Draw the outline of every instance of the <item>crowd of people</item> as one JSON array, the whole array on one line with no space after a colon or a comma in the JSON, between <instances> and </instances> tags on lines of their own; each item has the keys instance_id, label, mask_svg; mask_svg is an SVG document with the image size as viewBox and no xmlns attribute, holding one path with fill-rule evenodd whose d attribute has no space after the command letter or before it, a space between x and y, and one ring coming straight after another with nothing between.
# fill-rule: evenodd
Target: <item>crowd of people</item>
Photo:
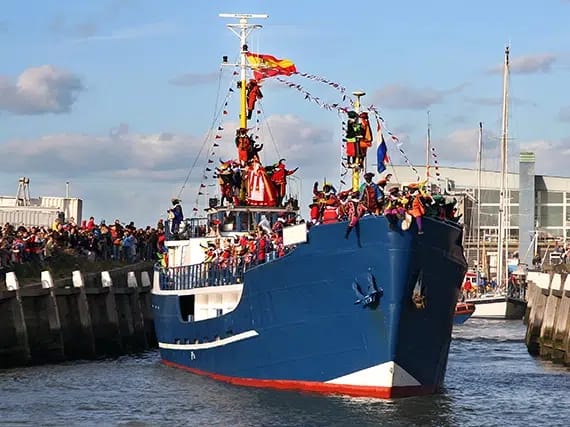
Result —
<instances>
[{"instance_id":1,"label":"crowd of people","mask_svg":"<svg viewBox=\"0 0 570 427\"><path fill-rule=\"evenodd\" d=\"M158 242L164 234L164 225L161 219L156 227L137 228L133 222L125 224L118 219L113 223L109 225L103 221L96 223L94 217L77 225L73 217L66 221L56 219L51 226L36 226L28 227L6 223L0 230L0 268L9 268L15 264L28 263L49 264L50 260L61 253L85 257L92 260L111 260L131 263L143 260L155 260L159 249Z\"/></svg>"},{"instance_id":2,"label":"crowd of people","mask_svg":"<svg viewBox=\"0 0 570 427\"><path fill-rule=\"evenodd\" d=\"M331 184L324 184L321 190L317 181L313 184L313 201L310 206L310 218L311 224L329 223L347 220L349 221L345 236L347 238L362 216L366 214L378 215L383 214L388 219L390 228L394 230L401 219L404 231L410 227L412 221L416 222L419 235L423 234L422 217L429 216L458 221L460 217L456 215L456 198L449 202L442 194L430 194L423 183L412 183L405 187L395 186L388 186L392 175L388 174L377 182L372 180L375 174L367 171L364 176L364 181L358 191L349 190L338 193Z\"/></svg>"}]
</instances>

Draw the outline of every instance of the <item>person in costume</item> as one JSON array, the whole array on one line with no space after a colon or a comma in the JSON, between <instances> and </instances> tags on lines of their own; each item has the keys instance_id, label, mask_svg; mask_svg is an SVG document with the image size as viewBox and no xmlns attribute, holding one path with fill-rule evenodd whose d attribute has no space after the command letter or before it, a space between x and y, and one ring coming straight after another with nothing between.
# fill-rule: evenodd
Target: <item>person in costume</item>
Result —
<instances>
[{"instance_id":1,"label":"person in costume","mask_svg":"<svg viewBox=\"0 0 570 427\"><path fill-rule=\"evenodd\" d=\"M285 166L285 159L280 159L278 163L273 167L273 172L271 176L271 179L275 186L277 193L277 206L280 206L286 194L286 177L292 175L299 169L287 170Z\"/></svg>"},{"instance_id":2,"label":"person in costume","mask_svg":"<svg viewBox=\"0 0 570 427\"><path fill-rule=\"evenodd\" d=\"M377 215L384 195L382 191L378 185L372 181L372 177L374 176L374 172L367 172L364 176L365 182L361 184L360 188L361 200L371 214Z\"/></svg>"},{"instance_id":3,"label":"person in costume","mask_svg":"<svg viewBox=\"0 0 570 427\"><path fill-rule=\"evenodd\" d=\"M359 141L361 137L360 123L358 121L358 114L354 111L348 111L348 115L345 139L346 143L346 151L348 166L350 167L358 165L358 160L360 156L360 152Z\"/></svg>"},{"instance_id":4,"label":"person in costume","mask_svg":"<svg viewBox=\"0 0 570 427\"><path fill-rule=\"evenodd\" d=\"M255 104L258 99L262 99L263 95L261 91L260 86L255 79L250 79L246 86L247 105L248 113L247 118L250 119L252 118L252 114L255 107Z\"/></svg>"},{"instance_id":5,"label":"person in costume","mask_svg":"<svg viewBox=\"0 0 570 427\"><path fill-rule=\"evenodd\" d=\"M173 207L168 210L168 216L171 222L171 233L177 238L179 233L180 225L184 218L182 209L181 204L181 200L177 198L171 198L172 206Z\"/></svg>"},{"instance_id":6,"label":"person in costume","mask_svg":"<svg viewBox=\"0 0 570 427\"><path fill-rule=\"evenodd\" d=\"M361 138L359 142L359 150L360 148L359 157L359 164L362 166L366 157L367 149L371 147L373 140L373 136L367 112L361 112L359 116L360 134Z\"/></svg>"},{"instance_id":7,"label":"person in costume","mask_svg":"<svg viewBox=\"0 0 570 427\"><path fill-rule=\"evenodd\" d=\"M251 137L247 135L247 128L239 128L236 132L235 144L238 150L238 159L241 165L245 165L250 158L250 154L252 150L252 141Z\"/></svg>"},{"instance_id":8,"label":"person in costume","mask_svg":"<svg viewBox=\"0 0 570 427\"><path fill-rule=\"evenodd\" d=\"M402 205L398 186L395 186L388 189L388 194L385 203L384 210L384 214L388 221L390 230L395 230L398 223L398 219L404 215L405 211Z\"/></svg>"},{"instance_id":9,"label":"person in costume","mask_svg":"<svg viewBox=\"0 0 570 427\"><path fill-rule=\"evenodd\" d=\"M336 189L328 183L324 183L322 191L318 189L318 182L315 182L313 188L314 201L316 199L319 206L319 222L327 223L338 222L338 208L340 204L339 200L336 194Z\"/></svg>"},{"instance_id":10,"label":"person in costume","mask_svg":"<svg viewBox=\"0 0 570 427\"><path fill-rule=\"evenodd\" d=\"M412 201L412 205L411 209L409 213L413 216L416 222L418 229L418 235L423 235L423 228L422 219L426 212L426 206L432 202L431 196L427 192L423 191L419 184L411 188L413 198Z\"/></svg>"},{"instance_id":11,"label":"person in costume","mask_svg":"<svg viewBox=\"0 0 570 427\"><path fill-rule=\"evenodd\" d=\"M273 184L267 175L265 169L260 162L255 159L250 162L250 164L247 169L247 199L248 205L257 206L276 206L276 190Z\"/></svg>"},{"instance_id":12,"label":"person in costume","mask_svg":"<svg viewBox=\"0 0 570 427\"><path fill-rule=\"evenodd\" d=\"M353 192L350 198L347 202L345 206L349 222L348 226L346 230L344 238L347 240L352 230L352 229L358 226L359 219L363 216L366 211L366 207L360 202L360 193L357 191Z\"/></svg>"}]
</instances>

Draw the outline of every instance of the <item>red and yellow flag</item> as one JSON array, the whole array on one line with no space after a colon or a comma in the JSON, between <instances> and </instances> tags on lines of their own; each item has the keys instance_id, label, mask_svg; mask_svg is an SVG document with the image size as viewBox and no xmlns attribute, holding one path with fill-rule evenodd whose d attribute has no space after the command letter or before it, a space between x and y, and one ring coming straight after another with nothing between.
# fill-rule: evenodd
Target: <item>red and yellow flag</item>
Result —
<instances>
[{"instance_id":1,"label":"red and yellow flag","mask_svg":"<svg viewBox=\"0 0 570 427\"><path fill-rule=\"evenodd\" d=\"M271 55L247 52L246 55L249 65L252 67L255 79L260 80L264 78L279 75L290 75L297 72L295 65L290 59L278 59Z\"/></svg>"}]
</instances>

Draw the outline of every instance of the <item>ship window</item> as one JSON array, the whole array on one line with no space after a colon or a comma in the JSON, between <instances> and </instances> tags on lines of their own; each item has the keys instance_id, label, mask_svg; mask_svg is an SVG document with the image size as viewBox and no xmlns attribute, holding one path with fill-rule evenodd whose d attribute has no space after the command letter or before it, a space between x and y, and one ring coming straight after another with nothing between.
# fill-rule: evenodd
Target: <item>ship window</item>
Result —
<instances>
[{"instance_id":1,"label":"ship window","mask_svg":"<svg viewBox=\"0 0 570 427\"><path fill-rule=\"evenodd\" d=\"M184 295L179 297L180 313L183 321L189 321L187 322L193 321L194 317L195 297L194 295Z\"/></svg>"},{"instance_id":2,"label":"ship window","mask_svg":"<svg viewBox=\"0 0 570 427\"><path fill-rule=\"evenodd\" d=\"M216 316L218 317L222 316L223 312L223 310L221 309L216 309Z\"/></svg>"}]
</instances>

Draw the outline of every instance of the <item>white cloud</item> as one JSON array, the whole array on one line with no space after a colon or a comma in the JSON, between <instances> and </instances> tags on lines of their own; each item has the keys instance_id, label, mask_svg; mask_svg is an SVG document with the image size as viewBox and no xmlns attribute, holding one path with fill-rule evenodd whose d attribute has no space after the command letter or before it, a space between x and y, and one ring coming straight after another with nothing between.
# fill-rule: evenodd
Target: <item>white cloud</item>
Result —
<instances>
[{"instance_id":1,"label":"white cloud","mask_svg":"<svg viewBox=\"0 0 570 427\"><path fill-rule=\"evenodd\" d=\"M545 53L541 54L526 55L510 57L510 69L511 73L524 74L547 73L552 72L552 67L558 58L556 54ZM490 72L495 73L499 73L503 71L503 64L490 68Z\"/></svg>"},{"instance_id":2,"label":"white cloud","mask_svg":"<svg viewBox=\"0 0 570 427\"><path fill-rule=\"evenodd\" d=\"M178 194L205 139L201 136L163 132L139 135L123 123L105 134L95 135L65 133L24 140L11 140L1 145L3 156L11 159L3 167L2 173L6 176L29 176L44 189L59 188L63 190L65 181L71 181L74 195L84 200L84 214L109 219L113 216L143 224L154 224L159 216L163 215L169 198ZM286 159L288 168L300 167L293 179L302 178L302 206L308 205L313 181L325 178L337 185L340 175L341 135L333 135L330 130L317 127L293 115L275 115L262 124L259 135L265 146L261 154L265 164L272 164L282 158ZM217 182L213 177L213 170L221 160L237 157L234 141L235 124L225 123L221 139L209 138L185 189L181 194L188 217L191 212L205 168L209 167L212 171L205 173L209 191L217 191ZM11 194L14 190L8 180L9 187L0 188L4 194ZM291 188L298 188L299 184L291 183ZM39 194L34 190L34 196L55 194ZM212 148L213 141L220 145ZM208 158L214 161L206 164Z\"/></svg>"},{"instance_id":3,"label":"white cloud","mask_svg":"<svg viewBox=\"0 0 570 427\"><path fill-rule=\"evenodd\" d=\"M447 93L446 91L424 88L421 89L399 84L392 84L383 87L375 92L373 96L374 103L379 104L386 108L403 109L426 109L432 105L442 103Z\"/></svg>"},{"instance_id":4,"label":"white cloud","mask_svg":"<svg viewBox=\"0 0 570 427\"><path fill-rule=\"evenodd\" d=\"M457 129L441 139L433 139L433 143L439 157L439 161L440 165L467 165L471 168L476 163L478 147L479 131L477 127ZM499 137L484 129L483 132L483 159L494 157L497 151Z\"/></svg>"},{"instance_id":5,"label":"white cloud","mask_svg":"<svg viewBox=\"0 0 570 427\"><path fill-rule=\"evenodd\" d=\"M0 110L18 114L64 113L69 112L78 95L85 88L80 78L68 71L56 68L50 64L26 69L18 78L15 83L8 78L0 76Z\"/></svg>"},{"instance_id":6,"label":"white cloud","mask_svg":"<svg viewBox=\"0 0 570 427\"><path fill-rule=\"evenodd\" d=\"M445 98L449 95L463 91L470 84L465 82L451 88L442 90L427 88L416 88L411 86L400 84L393 84L387 85L373 93L373 102L384 107L397 109L424 110L435 104L440 104L444 102Z\"/></svg>"},{"instance_id":7,"label":"white cloud","mask_svg":"<svg viewBox=\"0 0 570 427\"><path fill-rule=\"evenodd\" d=\"M536 140L519 143L520 151L530 151L535 153L536 157L536 170L537 174L541 174L559 176L568 176L568 166L570 163L570 137L557 140Z\"/></svg>"}]
</instances>

